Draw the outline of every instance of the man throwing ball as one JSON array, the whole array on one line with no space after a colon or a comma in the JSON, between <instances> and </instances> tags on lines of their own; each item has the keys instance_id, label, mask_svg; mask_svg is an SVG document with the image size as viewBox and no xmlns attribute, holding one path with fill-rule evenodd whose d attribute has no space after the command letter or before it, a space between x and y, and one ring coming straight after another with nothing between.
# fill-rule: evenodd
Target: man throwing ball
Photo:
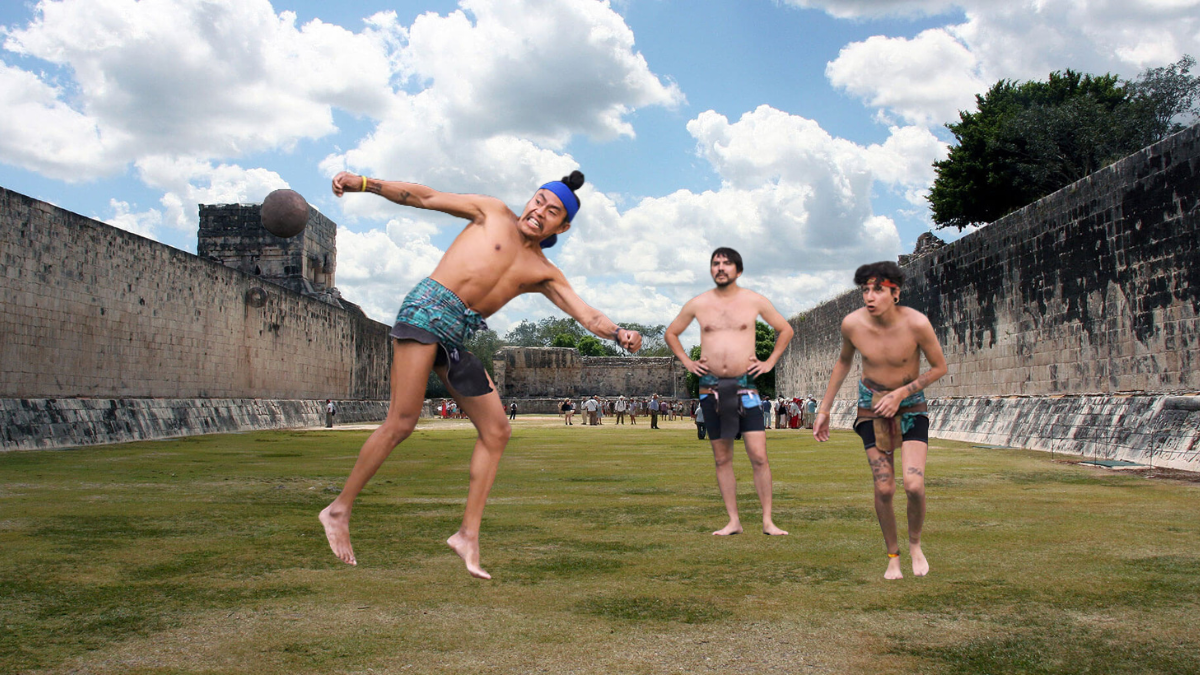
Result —
<instances>
[{"instance_id":1,"label":"man throwing ball","mask_svg":"<svg viewBox=\"0 0 1200 675\"><path fill-rule=\"evenodd\" d=\"M575 193L585 180L578 170L561 181L553 181L539 188L518 216L501 201L488 196L445 193L417 184L379 180L343 172L333 178L332 190L339 197L348 192L370 192L402 205L444 212L469 221L429 277L419 282L403 301L391 334L393 345L390 409L386 420L364 444L340 495L318 515L335 556L349 564L357 564L349 538L349 518L356 497L395 447L413 432L421 411L429 371L434 370L479 432L471 459L467 500L461 527L446 543L463 559L470 575L487 580L490 576L480 565L479 530L484 506L511 431L503 405L482 363L463 347L473 332L485 327L484 320L518 295L538 291L595 335L614 340L622 347L636 353L643 341L639 333L623 329L579 298L560 271L542 253L569 229L581 203Z\"/></svg>"},{"instance_id":2,"label":"man throwing ball","mask_svg":"<svg viewBox=\"0 0 1200 675\"><path fill-rule=\"evenodd\" d=\"M819 441L829 440L830 408L851 367L856 350L862 355L862 374L858 388L858 409L854 428L863 441L873 475L875 508L887 548L888 562L885 579L902 579L897 529L893 508L894 480L894 449L902 447L903 484L908 497L907 512L912 572L917 576L925 576L930 568L921 548L920 540L926 508L924 485L929 423L923 390L948 372L944 356L929 320L920 312L897 304L905 276L895 262L884 261L859 267L853 280L861 289L865 306L846 316L841 325L842 351L835 363L827 390L815 416L814 437ZM922 353L931 366L924 374L919 374Z\"/></svg>"},{"instance_id":3,"label":"man throwing ball","mask_svg":"<svg viewBox=\"0 0 1200 675\"><path fill-rule=\"evenodd\" d=\"M687 369L700 378L700 403L715 459L717 481L729 518L728 525L712 533L719 536L739 534L743 531L736 504L736 480L732 465L734 439L740 432L752 466L754 483L762 506L763 533L770 535L787 535L772 520L772 478L766 451L764 419L754 378L771 370L793 335L790 325L765 297L736 285L744 267L740 254L729 248L717 248L710 257L710 272L717 287L688 301L665 332L665 341ZM760 316L777 331L776 345L765 362L756 358L756 322ZM694 361L685 352L678 337L695 319L700 323L702 359Z\"/></svg>"}]
</instances>

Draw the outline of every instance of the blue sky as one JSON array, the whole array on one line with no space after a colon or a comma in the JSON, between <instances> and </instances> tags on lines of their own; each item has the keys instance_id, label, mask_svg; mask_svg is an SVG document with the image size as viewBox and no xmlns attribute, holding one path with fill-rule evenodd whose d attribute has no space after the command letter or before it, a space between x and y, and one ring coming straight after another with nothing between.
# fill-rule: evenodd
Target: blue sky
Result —
<instances>
[{"instance_id":1,"label":"blue sky","mask_svg":"<svg viewBox=\"0 0 1200 675\"><path fill-rule=\"evenodd\" d=\"M189 251L195 251L196 203L258 202L272 188L291 186L339 225L337 287L376 319L388 322L407 289L429 272L462 224L363 195L334 199L327 181L340 168L454 191L494 194L518 210L537 185L579 167L589 178L575 226L551 255L584 298L620 322L668 323L686 299L708 288L707 255L718 244L737 247L747 260L743 284L767 295L784 314L792 315L847 287L856 265L905 253L931 225L923 197L951 140L943 125L999 78L1033 79L1064 68L1129 76L1200 51L1200 0L657 0L488 0L344 3L250 0L65 0L0 3L0 185ZM518 299L489 322L502 333L517 322L558 313L544 298Z\"/></svg>"}]
</instances>

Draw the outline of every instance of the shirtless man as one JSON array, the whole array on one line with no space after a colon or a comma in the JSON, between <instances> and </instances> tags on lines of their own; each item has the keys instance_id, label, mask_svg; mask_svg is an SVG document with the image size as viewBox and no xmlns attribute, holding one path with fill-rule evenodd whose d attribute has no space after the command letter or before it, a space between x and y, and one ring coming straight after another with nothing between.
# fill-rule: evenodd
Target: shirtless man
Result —
<instances>
[{"instance_id":1,"label":"shirtless man","mask_svg":"<svg viewBox=\"0 0 1200 675\"><path fill-rule=\"evenodd\" d=\"M418 184L378 180L343 172L332 178L333 193L339 197L348 192L371 192L398 204L439 211L466 219L469 223L454 240L430 276L419 283L404 300L391 333L393 348L390 408L385 422L366 440L340 495L318 515L335 556L351 565L357 564L349 538L349 520L354 500L394 448L411 434L418 421L429 371L435 371L476 428L478 436L470 463L468 495L461 527L446 542L463 559L472 577L491 578L480 565L479 530L484 506L511 431L502 402L481 362L463 347L474 331L484 327L483 321L519 294L539 292L597 336L615 340L632 353L641 348L641 334L622 328L580 299L559 269L541 251L555 243L558 235L568 231L580 204L575 192L583 183L583 175L577 171L560 181L549 182L538 189L518 216L499 200L488 196L443 193Z\"/></svg>"},{"instance_id":2,"label":"shirtless man","mask_svg":"<svg viewBox=\"0 0 1200 675\"><path fill-rule=\"evenodd\" d=\"M721 536L738 534L743 531L736 504L736 480L732 465L734 438L740 433L752 465L754 482L762 507L763 533L770 535L788 535L772 521L772 478L767 456L761 401L753 379L771 370L793 335L793 330L785 319L764 296L736 285L744 267L740 254L730 248L717 248L710 257L710 272L717 287L688 301L666 331L664 340L688 370L700 378L700 405L714 455L717 481L729 518L728 525L712 533ZM756 321L760 316L777 331L776 345L765 362L756 358ZM701 359L692 360L683 348L678 336L696 319L701 329Z\"/></svg>"},{"instance_id":3,"label":"shirtless man","mask_svg":"<svg viewBox=\"0 0 1200 675\"><path fill-rule=\"evenodd\" d=\"M902 449L903 484L907 495L908 530L913 574L924 577L930 568L919 544L926 510L924 483L929 423L923 390L948 372L945 358L929 320L920 312L897 304L904 276L897 263L886 261L862 266L856 271L854 281L861 289L865 306L847 315L841 324L842 348L814 422L814 437L819 441L828 441L831 409L837 393L851 369L856 350L862 355L862 376L859 383L858 413L853 427L863 441L874 479L874 504L889 556L885 579L902 579L896 521L892 505L895 489L893 452L898 444ZM920 375L922 353L931 369Z\"/></svg>"}]
</instances>

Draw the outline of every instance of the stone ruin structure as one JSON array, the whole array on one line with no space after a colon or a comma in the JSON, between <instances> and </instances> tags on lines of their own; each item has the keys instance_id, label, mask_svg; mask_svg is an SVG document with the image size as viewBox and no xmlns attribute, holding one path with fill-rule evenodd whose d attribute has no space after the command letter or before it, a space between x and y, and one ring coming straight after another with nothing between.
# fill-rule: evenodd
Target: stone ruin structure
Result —
<instances>
[{"instance_id":1,"label":"stone ruin structure","mask_svg":"<svg viewBox=\"0 0 1200 675\"><path fill-rule=\"evenodd\" d=\"M688 398L685 368L673 357L584 357L574 348L505 347L498 351L493 361L494 381L503 400L518 399L518 407L523 412L558 413L554 402L566 398L579 398L593 395L612 398L621 395L629 397L648 398L655 394L670 400Z\"/></svg>"}]
</instances>

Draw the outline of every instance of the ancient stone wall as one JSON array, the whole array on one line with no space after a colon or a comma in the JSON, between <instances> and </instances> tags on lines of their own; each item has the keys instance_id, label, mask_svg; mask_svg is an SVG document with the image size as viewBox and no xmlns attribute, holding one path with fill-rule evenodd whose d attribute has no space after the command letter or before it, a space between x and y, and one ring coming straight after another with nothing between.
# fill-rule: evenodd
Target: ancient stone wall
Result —
<instances>
[{"instance_id":1,"label":"ancient stone wall","mask_svg":"<svg viewBox=\"0 0 1200 675\"><path fill-rule=\"evenodd\" d=\"M933 414L931 432L943 438L997 442L1027 447L1142 461L1151 456L1169 457L1173 467L1200 470L1196 411L1179 403L1200 389L1200 126L1196 125L948 245L907 260L901 303L927 314L945 350L950 372L927 392L937 399L931 409L946 411L942 422ZM776 384L785 396L822 396L840 348L840 322L845 315L861 306L861 294L852 290L790 320L797 334L780 360ZM860 371L857 362L840 393L834 424L851 424L855 379Z\"/></svg>"},{"instance_id":2,"label":"ancient stone wall","mask_svg":"<svg viewBox=\"0 0 1200 675\"><path fill-rule=\"evenodd\" d=\"M391 353L385 325L368 319L357 307L340 308L290 291L241 272L10 191L0 188L0 381L0 399L87 398L387 399Z\"/></svg>"},{"instance_id":3,"label":"ancient stone wall","mask_svg":"<svg viewBox=\"0 0 1200 675\"><path fill-rule=\"evenodd\" d=\"M1126 392L1200 392L1200 126L1195 126L1127 158L951 244L908 262L901 302L928 315L945 350L950 372L928 392L933 396L1032 396ZM860 294L853 290L790 320L797 333L780 361L777 383L783 394L821 396L840 347L839 325L843 316L861 306ZM849 378L840 396L851 397L853 382Z\"/></svg>"},{"instance_id":4,"label":"ancient stone wall","mask_svg":"<svg viewBox=\"0 0 1200 675\"><path fill-rule=\"evenodd\" d=\"M544 398L589 396L649 396L655 394L670 397L686 396L686 372L674 357L584 357L574 348L543 348L509 347L499 350L493 362L494 378L502 398Z\"/></svg>"}]
</instances>

